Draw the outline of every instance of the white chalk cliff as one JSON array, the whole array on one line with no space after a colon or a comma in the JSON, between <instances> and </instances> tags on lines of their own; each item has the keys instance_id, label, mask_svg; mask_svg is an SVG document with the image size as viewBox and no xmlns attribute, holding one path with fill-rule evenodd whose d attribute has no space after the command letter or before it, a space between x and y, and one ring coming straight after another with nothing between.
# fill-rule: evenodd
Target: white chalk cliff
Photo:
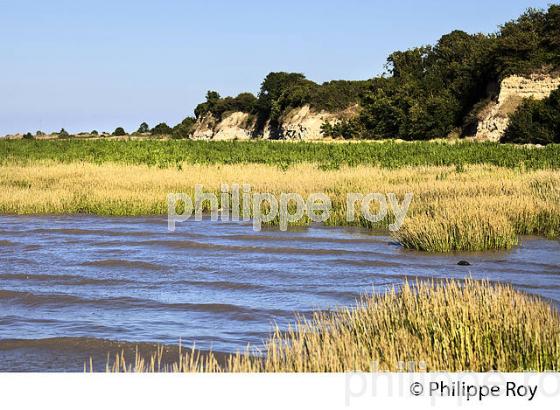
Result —
<instances>
[{"instance_id":1,"label":"white chalk cliff","mask_svg":"<svg viewBox=\"0 0 560 410\"><path fill-rule=\"evenodd\" d=\"M238 112L228 113L219 121L210 112L197 120L192 136L193 139L232 140L244 140L252 138L275 139L308 140L315 140L323 138L321 131L321 125L325 122L335 123L343 119L347 119L355 115L357 107L351 107L346 110L336 113L332 113L324 111L315 111L308 105L290 110L280 118L278 127L272 127L267 123L262 131L257 132L255 118L248 113Z\"/></svg>"},{"instance_id":2,"label":"white chalk cliff","mask_svg":"<svg viewBox=\"0 0 560 410\"><path fill-rule=\"evenodd\" d=\"M505 78L500 85L500 90L496 100L492 101L482 109L478 116L478 123L476 135L476 139L482 140L497 141L502 137L509 123L509 115L513 113L519 106L525 98L533 98L537 100L543 99L549 96L551 92L560 87L560 76L553 76L541 74L536 74L528 77L512 76Z\"/></svg>"}]
</instances>

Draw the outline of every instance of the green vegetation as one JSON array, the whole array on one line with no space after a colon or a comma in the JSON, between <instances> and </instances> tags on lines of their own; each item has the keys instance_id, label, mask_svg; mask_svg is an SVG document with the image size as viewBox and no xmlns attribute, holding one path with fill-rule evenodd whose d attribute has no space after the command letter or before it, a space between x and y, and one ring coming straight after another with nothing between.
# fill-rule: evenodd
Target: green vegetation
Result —
<instances>
[{"instance_id":1,"label":"green vegetation","mask_svg":"<svg viewBox=\"0 0 560 410\"><path fill-rule=\"evenodd\" d=\"M510 116L510 123L502 139L503 142L544 144L555 143L560 143L560 88L551 93L549 97L543 100L537 101L533 99L528 99Z\"/></svg>"},{"instance_id":2,"label":"green vegetation","mask_svg":"<svg viewBox=\"0 0 560 410\"><path fill-rule=\"evenodd\" d=\"M419 141L410 143L388 142L320 143L304 142L282 143L271 141L230 141L154 140L123 141L113 140L0 140L0 164L29 163L42 160L52 160L60 162L90 162L98 164L108 162L128 164L142 164L161 167L174 167L181 163L200 164L229 164L244 163L267 164L284 168L297 163L317 163L324 169L336 169L342 166L375 165L387 168L397 168L409 166L484 164L510 168L533 169L560 169L560 145L553 144L542 148L534 148L492 143L478 143L460 142L455 144Z\"/></svg>"},{"instance_id":3,"label":"green vegetation","mask_svg":"<svg viewBox=\"0 0 560 410\"><path fill-rule=\"evenodd\" d=\"M265 356L255 355L252 348L219 361L213 354L204 355L189 350L181 354L177 362L167 365L161 363L162 349L146 359L137 354L135 360L127 361L119 353L107 366L107 371L118 372L335 372L362 371L474 371L478 372L493 371L509 372L524 371L558 371L560 367L560 316L556 308L538 298L515 291L509 286L469 280L462 283L454 282L405 284L398 292L394 289L384 294L375 294L364 299L357 308L315 313L311 320L300 319L295 327L283 333L277 329L263 348Z\"/></svg>"}]
</instances>

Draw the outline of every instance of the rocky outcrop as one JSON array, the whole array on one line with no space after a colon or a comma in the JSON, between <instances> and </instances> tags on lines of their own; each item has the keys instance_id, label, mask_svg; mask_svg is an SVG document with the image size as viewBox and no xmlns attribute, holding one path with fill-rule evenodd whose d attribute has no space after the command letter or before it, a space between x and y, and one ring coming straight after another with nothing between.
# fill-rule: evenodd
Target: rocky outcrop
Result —
<instances>
[{"instance_id":1,"label":"rocky outcrop","mask_svg":"<svg viewBox=\"0 0 560 410\"><path fill-rule=\"evenodd\" d=\"M324 138L321 132L321 125L326 122L336 123L349 114L344 112L340 113L330 113L325 111L317 112L313 111L309 105L305 106L293 109L286 113L280 120L279 138L293 140L315 140Z\"/></svg>"},{"instance_id":2,"label":"rocky outcrop","mask_svg":"<svg viewBox=\"0 0 560 410\"><path fill-rule=\"evenodd\" d=\"M248 139L252 138L254 131L254 120L249 114L241 112L233 112L216 125L214 129L215 133L212 139L219 140Z\"/></svg>"},{"instance_id":3,"label":"rocky outcrop","mask_svg":"<svg viewBox=\"0 0 560 410\"><path fill-rule=\"evenodd\" d=\"M241 139L249 139L253 137L255 122L250 114L241 112L234 112L226 115L220 122L210 113L208 113L196 122L192 137L194 139L232 140Z\"/></svg>"},{"instance_id":4,"label":"rocky outcrop","mask_svg":"<svg viewBox=\"0 0 560 410\"><path fill-rule=\"evenodd\" d=\"M197 120L194 126L193 134L190 136L194 139L211 139L214 134L214 129L218 121L211 113L207 113Z\"/></svg>"},{"instance_id":5,"label":"rocky outcrop","mask_svg":"<svg viewBox=\"0 0 560 410\"><path fill-rule=\"evenodd\" d=\"M356 114L357 106L351 107L346 110L336 113L330 113L325 111L315 112L308 104L291 110L284 114L280 119L278 126L272 127L268 122L261 131L256 131L256 121L250 114L239 112L228 113L219 122L210 112L196 121L192 137L194 139L228 140L258 138L269 139L308 140L315 140L323 138L321 131L321 126L325 121L333 124L341 120L350 118Z\"/></svg>"},{"instance_id":6,"label":"rocky outcrop","mask_svg":"<svg viewBox=\"0 0 560 410\"><path fill-rule=\"evenodd\" d=\"M549 96L551 92L560 86L560 76L553 76L541 74L536 74L528 77L512 76L505 78L500 85L500 90L496 100L492 101L482 109L478 115L478 124L476 134L476 139L483 140L498 141L504 133L509 123L509 115L513 113L525 98L543 99Z\"/></svg>"}]
</instances>

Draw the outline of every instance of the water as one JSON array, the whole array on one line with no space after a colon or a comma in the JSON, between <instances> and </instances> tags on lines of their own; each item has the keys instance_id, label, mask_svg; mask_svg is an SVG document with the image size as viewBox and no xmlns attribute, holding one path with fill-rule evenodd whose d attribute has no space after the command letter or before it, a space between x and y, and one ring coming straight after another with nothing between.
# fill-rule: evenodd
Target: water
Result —
<instances>
[{"instance_id":1,"label":"water","mask_svg":"<svg viewBox=\"0 0 560 410\"><path fill-rule=\"evenodd\" d=\"M52 216L30 217L0 216L0 371L81 371L85 359L93 354L97 367L104 365L107 353L137 346L150 350L153 343L195 345L200 349L227 352L242 350L247 344L260 345L275 323L284 328L293 321L296 313L305 315L314 310L354 304L360 295L401 284L405 278L480 278L509 283L520 289L560 303L560 242L524 237L521 246L511 251L455 254L430 254L404 250L388 237L361 230L312 227L287 232L271 229L253 233L251 224L202 221L179 224L176 232L169 233L165 218L109 218L82 216ZM458 266L457 261L467 259L472 266Z\"/></svg>"}]
</instances>

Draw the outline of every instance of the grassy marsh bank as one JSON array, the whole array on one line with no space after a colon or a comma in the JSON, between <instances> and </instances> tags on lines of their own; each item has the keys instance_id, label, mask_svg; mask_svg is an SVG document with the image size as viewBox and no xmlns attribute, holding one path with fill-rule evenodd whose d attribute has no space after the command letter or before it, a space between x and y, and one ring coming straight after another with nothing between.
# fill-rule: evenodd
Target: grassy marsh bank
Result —
<instances>
[{"instance_id":1,"label":"grassy marsh bank","mask_svg":"<svg viewBox=\"0 0 560 410\"><path fill-rule=\"evenodd\" d=\"M458 142L454 143L429 141L402 142L394 141L361 141L334 143L312 142L246 141L142 140L105 140L70 139L66 140L0 140L0 164L16 163L24 164L47 160L66 163L75 162L89 162L99 164L108 162L132 165L146 165L164 168L181 166L185 164L265 164L282 168L301 163L315 163L326 169L336 169L341 166L367 165L388 168L397 168L411 166L460 166L468 164L486 164L510 168L539 169L560 169L560 145L552 144L539 148L506 144Z\"/></svg>"},{"instance_id":2,"label":"grassy marsh bank","mask_svg":"<svg viewBox=\"0 0 560 410\"><path fill-rule=\"evenodd\" d=\"M130 371L145 372L169 371L181 372L335 372L379 370L406 371L543 371L560 369L560 316L556 308L537 298L516 291L508 286L468 280L461 284L454 282L409 285L405 284L400 291L391 291L384 294L375 294L363 300L356 309L347 309L326 313L316 313L311 320L300 319L295 327L283 333L277 330L266 343L262 357L255 356L252 349L226 358L225 362L212 355L201 355L191 351L182 354L174 364L161 367L161 351L145 357L138 354L133 362L128 362L119 355L109 361L106 370L116 372ZM406 363L403 369L399 363Z\"/></svg>"},{"instance_id":3,"label":"grassy marsh bank","mask_svg":"<svg viewBox=\"0 0 560 410\"><path fill-rule=\"evenodd\" d=\"M517 245L517 235L533 234L556 238L560 237L560 170L525 170L493 167L488 165L452 166L409 167L390 169L369 166L341 167L336 170L326 170L315 164L306 163L294 165L284 170L264 164L195 165L183 164L180 168L157 168L141 165L74 163L67 164L48 161L22 165L9 164L0 165L0 214L69 214L82 213L117 216L132 215L165 215L167 211L166 195L170 192L184 192L193 195L195 184L203 184L205 191L219 194L221 183L250 183L253 192L296 192L307 198L313 192L324 192L332 199L332 213L327 223L334 226L350 225L384 229L392 216L374 226L362 216L358 206L355 210L357 217L353 223L346 222L346 194L350 192L394 192L401 201L407 191L415 194L403 226L394 236L406 247L429 251L507 249Z\"/></svg>"}]
</instances>

